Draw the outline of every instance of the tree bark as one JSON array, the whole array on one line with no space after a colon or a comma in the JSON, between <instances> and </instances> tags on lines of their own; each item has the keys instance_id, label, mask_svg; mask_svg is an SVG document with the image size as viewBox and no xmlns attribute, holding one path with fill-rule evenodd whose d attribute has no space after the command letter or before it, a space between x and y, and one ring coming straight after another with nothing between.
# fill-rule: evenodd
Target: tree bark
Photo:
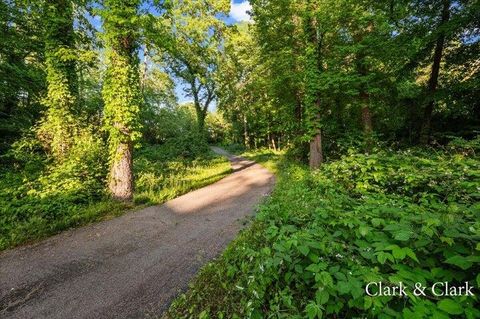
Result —
<instances>
[{"instance_id":1,"label":"tree bark","mask_svg":"<svg viewBox=\"0 0 480 319\"><path fill-rule=\"evenodd\" d=\"M362 91L360 95L362 105L361 112L361 116L365 141L365 150L366 152L370 152L372 148L372 135L373 131L372 118L371 112L369 106L369 96L367 92L366 91Z\"/></svg>"},{"instance_id":2,"label":"tree bark","mask_svg":"<svg viewBox=\"0 0 480 319\"><path fill-rule=\"evenodd\" d=\"M309 165L311 169L318 169L324 161L323 155L322 140L322 132L320 128L318 128L313 138L310 142ZM321 101L318 97L315 104L318 112L320 112L320 105ZM320 113L317 113L316 120L318 124L320 121Z\"/></svg>"},{"instance_id":3,"label":"tree bark","mask_svg":"<svg viewBox=\"0 0 480 319\"><path fill-rule=\"evenodd\" d=\"M320 93L317 88L314 94L315 98L314 107L315 116L313 125L317 128L315 134L310 142L309 165L311 169L318 169L323 162L322 136L322 132L320 127L321 119L321 98ZM320 74L322 71L321 50L322 46L322 37L319 33L317 26L317 21L312 17L308 23L308 29L310 41L314 48L314 52L316 71Z\"/></svg>"},{"instance_id":4,"label":"tree bark","mask_svg":"<svg viewBox=\"0 0 480 319\"><path fill-rule=\"evenodd\" d=\"M248 124L246 115L244 113L243 118L244 140L244 144L247 149L249 149L250 143L248 133Z\"/></svg>"},{"instance_id":5,"label":"tree bark","mask_svg":"<svg viewBox=\"0 0 480 319\"><path fill-rule=\"evenodd\" d=\"M371 112L368 103L368 94L365 94L367 95L362 97L363 105L362 109L361 110L361 114L363 126L364 133L367 137L371 135L373 131L372 118Z\"/></svg>"},{"instance_id":6,"label":"tree bark","mask_svg":"<svg viewBox=\"0 0 480 319\"><path fill-rule=\"evenodd\" d=\"M361 105L361 119L364 135L368 140L373 132L372 117L369 104L370 96L368 91L367 76L369 71L366 63L366 59L367 53L364 49L360 49L356 57L356 66L358 74L364 79L361 83L359 90L359 97ZM364 40L365 36L364 30L355 37L357 43L360 43ZM373 31L373 23L369 22L368 26L365 32L369 33Z\"/></svg>"},{"instance_id":7,"label":"tree bark","mask_svg":"<svg viewBox=\"0 0 480 319\"><path fill-rule=\"evenodd\" d=\"M275 138L274 134L271 134L270 136L271 146L272 144L272 149L275 151L277 151L277 147L276 145Z\"/></svg>"},{"instance_id":8,"label":"tree bark","mask_svg":"<svg viewBox=\"0 0 480 319\"><path fill-rule=\"evenodd\" d=\"M322 140L322 134L321 129L317 129L317 133L311 141L310 144L310 148L309 165L311 169L318 169L321 165L323 162Z\"/></svg>"},{"instance_id":9,"label":"tree bark","mask_svg":"<svg viewBox=\"0 0 480 319\"><path fill-rule=\"evenodd\" d=\"M121 201L130 201L133 196L133 155L132 157L133 148L132 143L127 143L121 142L118 146L112 163L109 180L109 187L112 197Z\"/></svg>"},{"instance_id":10,"label":"tree bark","mask_svg":"<svg viewBox=\"0 0 480 319\"><path fill-rule=\"evenodd\" d=\"M434 95L437 89L440 66L442 58L445 39L445 31L440 29L439 35L436 42L433 59L432 67L427 89L427 102L424 111L423 120L420 135L420 144L427 145L430 139L432 114L435 104L435 100ZM443 5L440 24L438 28L442 28L450 19L450 0L443 0Z\"/></svg>"},{"instance_id":11,"label":"tree bark","mask_svg":"<svg viewBox=\"0 0 480 319\"><path fill-rule=\"evenodd\" d=\"M145 93L145 89L148 73L148 48L146 45L144 48L144 58L142 71L142 75L140 86L141 84L141 91L143 95Z\"/></svg>"}]
</instances>

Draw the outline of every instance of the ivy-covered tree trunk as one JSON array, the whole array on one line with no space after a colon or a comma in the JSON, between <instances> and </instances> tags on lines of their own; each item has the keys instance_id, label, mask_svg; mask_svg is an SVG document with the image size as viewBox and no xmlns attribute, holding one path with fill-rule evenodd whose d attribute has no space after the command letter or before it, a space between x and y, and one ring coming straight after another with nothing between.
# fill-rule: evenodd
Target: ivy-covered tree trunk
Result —
<instances>
[{"instance_id":1,"label":"ivy-covered tree trunk","mask_svg":"<svg viewBox=\"0 0 480 319\"><path fill-rule=\"evenodd\" d=\"M426 144L430 141L431 125L431 120L436 98L434 96L437 89L440 68L445 40L445 30L442 29L449 20L450 18L450 0L443 0L443 5L439 27L439 34L436 43L433 58L433 60L430 77L428 82L427 93L427 102L424 111L423 121L420 134L420 144Z\"/></svg>"},{"instance_id":2,"label":"ivy-covered tree trunk","mask_svg":"<svg viewBox=\"0 0 480 319\"><path fill-rule=\"evenodd\" d=\"M102 14L103 20L104 35L107 53L107 69L102 93L105 104L105 126L109 133L110 164L109 187L112 197L119 200L126 201L131 200L133 196L133 145L140 138L139 127L139 114L141 102L138 50L138 12L139 0L104 0L105 9Z\"/></svg>"},{"instance_id":3,"label":"ivy-covered tree trunk","mask_svg":"<svg viewBox=\"0 0 480 319\"><path fill-rule=\"evenodd\" d=\"M45 47L47 79L48 89L44 104L47 108L45 115L41 122L37 131L37 135L56 160L61 160L66 156L75 136L77 127L76 119L74 114L78 96L78 88L74 50L75 46L75 38L73 24L73 5L71 0L55 0L46 2L44 9L45 15Z\"/></svg>"},{"instance_id":4,"label":"ivy-covered tree trunk","mask_svg":"<svg viewBox=\"0 0 480 319\"><path fill-rule=\"evenodd\" d=\"M201 85L197 86L197 82L195 74L189 69L191 73L191 78L190 82L191 90L194 100L194 105L196 113L197 119L197 125L200 135L206 139L205 125L205 121L207 114L208 108L214 97L214 90L207 87L206 91L207 95L205 99L201 100L200 95Z\"/></svg>"}]
</instances>

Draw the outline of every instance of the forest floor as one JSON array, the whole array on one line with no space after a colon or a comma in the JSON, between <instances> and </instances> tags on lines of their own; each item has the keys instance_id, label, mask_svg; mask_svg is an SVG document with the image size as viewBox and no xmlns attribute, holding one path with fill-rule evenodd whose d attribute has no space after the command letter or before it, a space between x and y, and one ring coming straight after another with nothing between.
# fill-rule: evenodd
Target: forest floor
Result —
<instances>
[{"instance_id":1,"label":"forest floor","mask_svg":"<svg viewBox=\"0 0 480 319\"><path fill-rule=\"evenodd\" d=\"M266 195L270 193L274 183L274 177L268 170L257 164L229 154L217 147L213 150L228 157L232 163L234 173L213 184L191 192L163 204L128 213L118 218L67 231L36 244L21 247L0 253L0 318L136 318L155 317L162 313L176 295L187 287L188 283L202 265L219 254L249 220L255 208Z\"/></svg>"}]
</instances>

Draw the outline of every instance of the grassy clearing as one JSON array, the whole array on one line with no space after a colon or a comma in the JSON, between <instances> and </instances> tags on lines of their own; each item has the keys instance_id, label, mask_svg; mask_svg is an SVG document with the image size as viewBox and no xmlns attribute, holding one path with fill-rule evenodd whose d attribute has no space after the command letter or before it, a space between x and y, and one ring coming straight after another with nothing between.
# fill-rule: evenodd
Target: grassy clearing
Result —
<instances>
[{"instance_id":1,"label":"grassy clearing","mask_svg":"<svg viewBox=\"0 0 480 319\"><path fill-rule=\"evenodd\" d=\"M480 304L477 297L442 297L431 295L424 297L412 297L413 285L418 282L430 287L435 282L448 282L452 285L462 285L466 282L475 287L480 285L480 164L477 145L433 152L420 150L395 151L385 149L369 155L354 152L324 166L320 171L312 172L303 166L291 162L275 166L279 169L277 185L270 199L262 206L253 225L232 242L220 258L205 266L193 282L190 289L173 303L165 318L410 318L448 318L454 316L465 318L480 318ZM373 298L365 294L365 284L374 281L392 285L404 282L409 298L383 296ZM265 162L275 161L276 154L261 153Z\"/></svg>"},{"instance_id":2,"label":"grassy clearing","mask_svg":"<svg viewBox=\"0 0 480 319\"><path fill-rule=\"evenodd\" d=\"M176 155L168 147L158 146L150 146L138 151L134 164L134 171L136 179L136 190L133 205L121 203L110 200L104 191L103 176L96 176L96 178L83 178L81 173L76 172L74 177L47 171L39 159L16 170L10 168L0 171L0 250L12 247L19 244L43 238L69 228L117 216L130 209L137 208L142 205L151 205L160 203L219 180L230 172L230 164L226 159L208 152L193 159Z\"/></svg>"}]
</instances>

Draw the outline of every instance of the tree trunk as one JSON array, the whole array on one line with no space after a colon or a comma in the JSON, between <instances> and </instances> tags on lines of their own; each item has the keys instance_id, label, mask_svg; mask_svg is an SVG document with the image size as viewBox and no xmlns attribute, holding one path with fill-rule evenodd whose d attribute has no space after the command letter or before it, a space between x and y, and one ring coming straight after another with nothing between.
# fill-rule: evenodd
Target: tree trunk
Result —
<instances>
[{"instance_id":1,"label":"tree trunk","mask_svg":"<svg viewBox=\"0 0 480 319\"><path fill-rule=\"evenodd\" d=\"M432 67L427 89L427 102L424 110L423 121L420 134L420 143L425 145L429 143L431 128L431 120L435 102L434 95L437 89L440 67L445 39L445 31L441 30L437 39L434 52ZM443 6L440 24L438 28L442 28L449 20L450 16L450 0L443 0Z\"/></svg>"},{"instance_id":2,"label":"tree trunk","mask_svg":"<svg viewBox=\"0 0 480 319\"><path fill-rule=\"evenodd\" d=\"M320 127L321 123L321 95L317 88L313 96L315 96L314 111L310 114L315 114L313 126L317 128L315 134L310 142L309 165L311 169L318 169L323 162L322 137L322 132ZM314 55L316 71L319 75L322 71L322 59L321 55L322 41L322 37L319 32L316 19L312 18L307 22L309 37L314 49Z\"/></svg>"},{"instance_id":3,"label":"tree trunk","mask_svg":"<svg viewBox=\"0 0 480 319\"><path fill-rule=\"evenodd\" d=\"M118 200L125 201L130 201L133 196L133 160L132 154L133 148L132 143L120 143L117 148L116 153L114 156L109 177L109 187L112 197Z\"/></svg>"},{"instance_id":4,"label":"tree trunk","mask_svg":"<svg viewBox=\"0 0 480 319\"><path fill-rule=\"evenodd\" d=\"M109 189L112 197L118 200L125 201L131 200L133 196L133 147L140 137L139 126L139 113L142 103L142 97L140 85L140 78L137 39L137 27L133 18L138 16L138 11L140 0L121 1L115 0L103 0L104 7L102 11L104 20L103 26L106 37L105 42L107 65L102 91L104 102L104 124L109 133L110 167L109 182ZM117 24L120 18L123 23Z\"/></svg>"},{"instance_id":5,"label":"tree trunk","mask_svg":"<svg viewBox=\"0 0 480 319\"><path fill-rule=\"evenodd\" d=\"M274 135L271 135L271 141L272 147L274 151L277 151L277 147L275 142L275 138Z\"/></svg>"},{"instance_id":6,"label":"tree trunk","mask_svg":"<svg viewBox=\"0 0 480 319\"><path fill-rule=\"evenodd\" d=\"M361 111L362 120L364 133L367 137L371 135L373 131L372 120L371 112L367 102L362 108Z\"/></svg>"},{"instance_id":7,"label":"tree trunk","mask_svg":"<svg viewBox=\"0 0 480 319\"><path fill-rule=\"evenodd\" d=\"M199 111L197 108L197 121L198 129L201 135L205 133L205 124L206 112L202 112L204 111L200 109Z\"/></svg>"},{"instance_id":8,"label":"tree trunk","mask_svg":"<svg viewBox=\"0 0 480 319\"><path fill-rule=\"evenodd\" d=\"M368 51L361 46L356 54L356 69L362 80L360 83L359 92L359 99L361 107L361 124L363 129L363 133L365 141L365 151L369 152L371 150L372 142L373 125L372 124L372 116L370 108L370 97L368 89L368 80L369 68L367 62L367 57ZM374 29L374 25L372 21L369 21L367 27L354 36L355 42L359 44L362 44L365 39L365 37L372 33Z\"/></svg>"},{"instance_id":9,"label":"tree trunk","mask_svg":"<svg viewBox=\"0 0 480 319\"><path fill-rule=\"evenodd\" d=\"M318 129L317 133L311 141L310 144L310 148L309 165L311 169L318 169L321 165L323 162L322 140L322 134L321 129Z\"/></svg>"},{"instance_id":10,"label":"tree trunk","mask_svg":"<svg viewBox=\"0 0 480 319\"><path fill-rule=\"evenodd\" d=\"M367 92L366 91L362 91L360 95L360 97L362 102L361 115L364 135L365 141L365 152L369 153L371 151L373 142L372 139L373 128L372 121L372 117L371 112L369 106L369 96Z\"/></svg>"},{"instance_id":11,"label":"tree trunk","mask_svg":"<svg viewBox=\"0 0 480 319\"><path fill-rule=\"evenodd\" d=\"M207 110L207 108L202 108L199 97L198 96L198 92L194 89L193 93L194 97L194 105L197 117L197 128L199 133L203 136L205 127L205 121ZM193 83L191 88L196 88L195 87Z\"/></svg>"},{"instance_id":12,"label":"tree trunk","mask_svg":"<svg viewBox=\"0 0 480 319\"><path fill-rule=\"evenodd\" d=\"M142 76L140 86L141 84L141 91L143 95L145 93L145 89L148 73L148 48L146 45L144 48L144 58L142 72Z\"/></svg>"},{"instance_id":13,"label":"tree trunk","mask_svg":"<svg viewBox=\"0 0 480 319\"><path fill-rule=\"evenodd\" d=\"M309 165L311 169L318 169L323 162L322 136L322 132L320 128L318 128L314 137L310 142ZM316 105L318 112L320 112L320 98L317 98ZM320 121L320 113L317 113L316 122L319 123Z\"/></svg>"},{"instance_id":14,"label":"tree trunk","mask_svg":"<svg viewBox=\"0 0 480 319\"><path fill-rule=\"evenodd\" d=\"M372 135L373 131L371 113L368 104L364 105L361 110L364 135L365 139L365 152L370 153L372 149L373 140L372 139Z\"/></svg>"},{"instance_id":15,"label":"tree trunk","mask_svg":"<svg viewBox=\"0 0 480 319\"><path fill-rule=\"evenodd\" d=\"M361 84L359 90L359 97L361 105L361 120L364 134L367 139L369 138L373 131L372 117L369 105L370 95L369 97L368 87L366 78L368 74L368 68L366 64L366 54L362 51L358 52L356 62L357 71L360 76L365 79ZM358 37L357 41L360 42L363 40L363 35ZM372 29L371 25L369 29Z\"/></svg>"},{"instance_id":16,"label":"tree trunk","mask_svg":"<svg viewBox=\"0 0 480 319\"><path fill-rule=\"evenodd\" d=\"M65 0L56 0L45 3L44 11L45 17L45 33L44 38L47 93L43 103L47 108L37 129L37 136L47 150L51 152L55 161L61 162L67 157L68 153L74 142L74 138L79 125L76 115L78 111L78 82L76 70L76 62L72 59L63 59L60 54L62 49L75 50L74 13L73 1Z\"/></svg>"},{"instance_id":17,"label":"tree trunk","mask_svg":"<svg viewBox=\"0 0 480 319\"><path fill-rule=\"evenodd\" d=\"M244 144L247 149L249 148L250 140L249 142L248 131L248 126L247 119L246 115L243 115L243 120L244 138Z\"/></svg>"}]
</instances>

